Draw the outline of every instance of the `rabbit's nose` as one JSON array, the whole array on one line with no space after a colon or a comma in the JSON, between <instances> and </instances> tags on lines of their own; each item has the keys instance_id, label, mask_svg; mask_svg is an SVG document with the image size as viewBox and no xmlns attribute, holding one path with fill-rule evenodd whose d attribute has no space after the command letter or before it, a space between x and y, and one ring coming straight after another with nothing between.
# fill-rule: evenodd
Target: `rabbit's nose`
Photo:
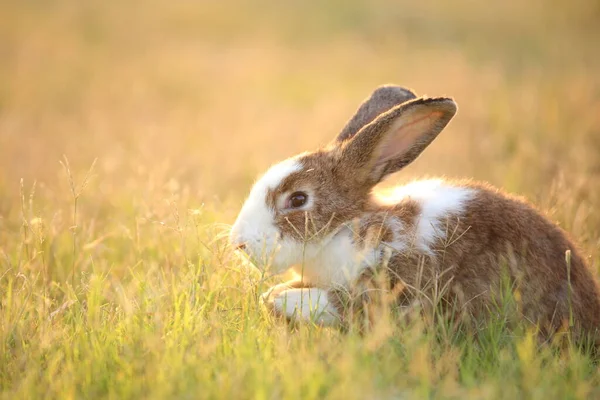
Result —
<instances>
[{"instance_id":1,"label":"rabbit's nose","mask_svg":"<svg viewBox=\"0 0 600 400\"><path fill-rule=\"evenodd\" d=\"M239 232L239 229L237 228L237 224L234 224L234 225L230 232L229 238L229 242L234 249L237 250L244 250L245 248L245 243Z\"/></svg>"},{"instance_id":2,"label":"rabbit's nose","mask_svg":"<svg viewBox=\"0 0 600 400\"><path fill-rule=\"evenodd\" d=\"M238 250L245 251L246 249L246 244L242 242L243 243L238 243L234 245L235 249Z\"/></svg>"}]
</instances>

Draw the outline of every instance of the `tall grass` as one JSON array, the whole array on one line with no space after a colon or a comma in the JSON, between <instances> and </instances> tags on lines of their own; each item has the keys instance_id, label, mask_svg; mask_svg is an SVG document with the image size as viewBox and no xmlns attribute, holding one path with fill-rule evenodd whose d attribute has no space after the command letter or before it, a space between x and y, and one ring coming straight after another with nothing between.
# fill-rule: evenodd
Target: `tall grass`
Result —
<instances>
[{"instance_id":1,"label":"tall grass","mask_svg":"<svg viewBox=\"0 0 600 400\"><path fill-rule=\"evenodd\" d=\"M600 264L600 61L598 50L600 10L594 1L545 2L391 1L270 2L264 1L189 2L11 1L0 2L0 386L3 398L423 398L598 398L600 373L588 354L568 346L539 346L532 330L514 320L514 303L504 301L477 333L435 318L416 318L405 324L384 319L368 337L305 325L292 328L272 317L262 308L259 295L278 280L262 276L233 258L224 236L255 176L278 159L327 143L375 85L392 82L411 87L421 94L454 96L460 108L457 118L420 159L387 184L427 175L474 177L524 195L573 235L596 273Z\"/></svg>"}]
</instances>

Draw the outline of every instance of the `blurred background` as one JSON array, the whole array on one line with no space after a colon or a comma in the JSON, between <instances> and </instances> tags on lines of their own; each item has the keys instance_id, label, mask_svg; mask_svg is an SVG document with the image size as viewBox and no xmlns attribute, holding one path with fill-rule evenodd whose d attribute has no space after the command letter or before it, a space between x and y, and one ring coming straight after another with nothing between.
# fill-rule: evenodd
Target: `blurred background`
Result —
<instances>
[{"instance_id":1,"label":"blurred background","mask_svg":"<svg viewBox=\"0 0 600 400\"><path fill-rule=\"evenodd\" d=\"M174 200L183 209L212 209L207 221L231 222L256 175L277 160L327 143L376 86L386 83L401 84L421 94L454 96L459 105L459 115L414 165L390 180L391 184L426 175L473 177L527 196L577 237L587 253L598 259L600 238L600 2L593 0L422 1L354 0L302 1L229 0L225 1L129 1L0 0L0 228L6 233L20 226L21 193L26 199L37 182L31 213L66 228L71 199L68 179L59 161L66 155L75 180L79 183L96 158L97 162L80 204L81 220L95 220L96 236L116 225L132 225L143 218L169 219L173 213L160 205Z\"/></svg>"}]
</instances>

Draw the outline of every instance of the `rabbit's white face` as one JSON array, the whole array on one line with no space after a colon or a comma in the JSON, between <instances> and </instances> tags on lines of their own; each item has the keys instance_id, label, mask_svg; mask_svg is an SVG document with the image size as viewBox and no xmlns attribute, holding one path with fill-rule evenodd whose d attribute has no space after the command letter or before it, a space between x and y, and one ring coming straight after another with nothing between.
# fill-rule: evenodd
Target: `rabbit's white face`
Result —
<instances>
[{"instance_id":1,"label":"rabbit's white face","mask_svg":"<svg viewBox=\"0 0 600 400\"><path fill-rule=\"evenodd\" d=\"M233 246L245 252L256 266L261 269L268 268L275 273L283 272L295 264L299 263L302 255L301 245L295 240L284 236L276 220L276 215L286 208L284 196L270 200L274 192L285 178L296 172L302 170L303 166L297 159L291 158L273 166L255 183L232 228L230 236L230 240ZM304 210L309 211L312 200L307 196L306 203L302 206Z\"/></svg>"},{"instance_id":2,"label":"rabbit's white face","mask_svg":"<svg viewBox=\"0 0 600 400\"><path fill-rule=\"evenodd\" d=\"M367 198L368 188L363 190L352 187L351 171L342 167L335 152L319 151L312 153L307 153L291 158L273 166L255 183L232 228L230 239L233 246L245 252L257 267L277 273L285 271L295 265L304 265L310 262L338 230L341 225L361 215L363 204Z\"/></svg>"}]
</instances>

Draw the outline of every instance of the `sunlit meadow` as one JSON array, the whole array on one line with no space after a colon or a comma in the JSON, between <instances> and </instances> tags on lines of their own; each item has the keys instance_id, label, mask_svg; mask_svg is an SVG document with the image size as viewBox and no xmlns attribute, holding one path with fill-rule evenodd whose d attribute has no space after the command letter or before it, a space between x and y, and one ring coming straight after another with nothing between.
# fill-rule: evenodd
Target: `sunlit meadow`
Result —
<instances>
[{"instance_id":1,"label":"sunlit meadow","mask_svg":"<svg viewBox=\"0 0 600 400\"><path fill-rule=\"evenodd\" d=\"M473 177L525 196L575 237L594 272L600 269L600 9L596 1L389 1L385 0L281 1L78 1L0 0L0 389L2 398L325 398L600 398L600 372L588 354L568 347L539 346L528 327L505 328L513 313L505 312L474 336L425 319L405 326L384 322L368 337L308 325L292 329L267 314L258 299L261 292L276 281L239 264L227 246L226 233L256 175L281 158L328 143L373 88L384 83L402 84L421 94L454 96L460 108L457 117L416 163L390 180L388 185L424 176Z\"/></svg>"}]
</instances>

